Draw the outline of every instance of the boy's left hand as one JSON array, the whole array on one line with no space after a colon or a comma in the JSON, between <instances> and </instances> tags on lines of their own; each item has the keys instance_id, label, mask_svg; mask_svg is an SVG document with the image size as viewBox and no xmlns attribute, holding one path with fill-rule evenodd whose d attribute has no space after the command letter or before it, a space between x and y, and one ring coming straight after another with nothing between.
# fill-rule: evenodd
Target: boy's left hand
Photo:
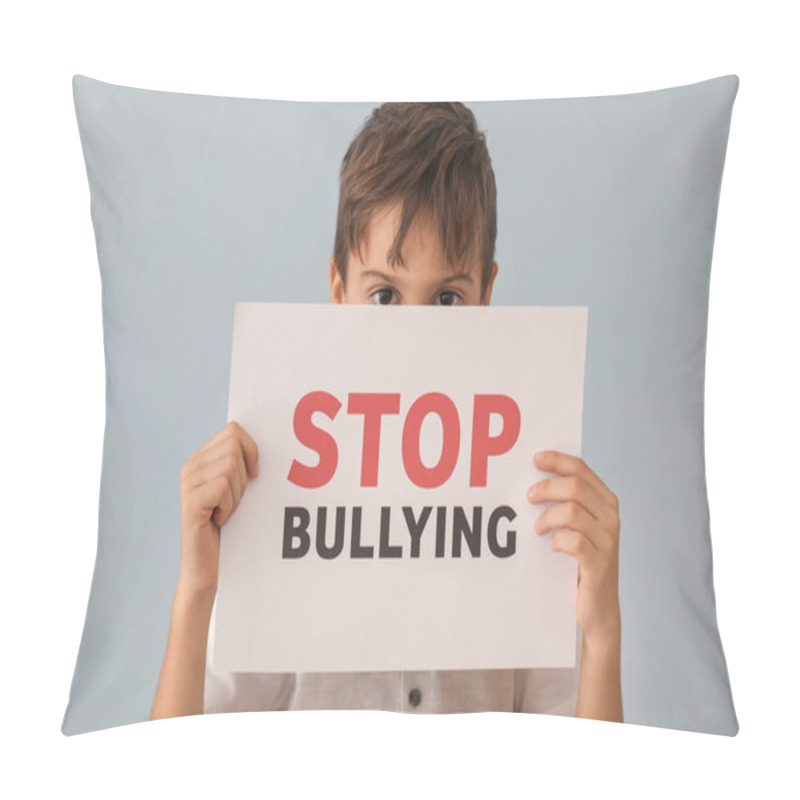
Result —
<instances>
[{"instance_id":1,"label":"boy's left hand","mask_svg":"<svg viewBox=\"0 0 800 800\"><path fill-rule=\"evenodd\" d=\"M597 643L613 642L620 637L620 613L618 593L619 509L618 498L586 464L582 459L559 451L547 450L535 454L534 463L538 470L557 473L560 477L543 479L529 487L528 500L533 503L556 501L541 513L536 523L536 532L540 535L555 529L551 544L552 550L573 555L578 560L578 590L576 604L576 618L585 638Z\"/></svg>"}]
</instances>

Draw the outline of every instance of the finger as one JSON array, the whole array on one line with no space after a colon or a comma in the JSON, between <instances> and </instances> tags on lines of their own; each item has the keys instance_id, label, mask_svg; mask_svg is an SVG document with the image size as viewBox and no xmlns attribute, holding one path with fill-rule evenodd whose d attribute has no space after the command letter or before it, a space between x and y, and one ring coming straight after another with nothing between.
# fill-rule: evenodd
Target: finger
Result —
<instances>
[{"instance_id":1,"label":"finger","mask_svg":"<svg viewBox=\"0 0 800 800\"><path fill-rule=\"evenodd\" d=\"M596 552L591 543L583 533L569 529L564 529L556 532L551 541L551 549L555 552L561 552L575 557L578 562L581 572L585 572L590 569Z\"/></svg>"},{"instance_id":2,"label":"finger","mask_svg":"<svg viewBox=\"0 0 800 800\"><path fill-rule=\"evenodd\" d=\"M211 515L211 519L221 528L228 521L236 506L234 498L234 492L230 482L225 475L210 483L217 484L221 493L219 500Z\"/></svg>"},{"instance_id":3,"label":"finger","mask_svg":"<svg viewBox=\"0 0 800 800\"><path fill-rule=\"evenodd\" d=\"M255 477L258 475L259 467L259 457L257 444L238 422L232 421L225 427L230 427L231 432L238 440L241 446L247 473Z\"/></svg>"},{"instance_id":4,"label":"finger","mask_svg":"<svg viewBox=\"0 0 800 800\"><path fill-rule=\"evenodd\" d=\"M235 487L237 494L237 504L247 485L247 474L241 449L236 442L222 441L215 448L209 449L203 461L196 464L186 477L187 488L191 490L219 475L228 472L235 478Z\"/></svg>"},{"instance_id":5,"label":"finger","mask_svg":"<svg viewBox=\"0 0 800 800\"><path fill-rule=\"evenodd\" d=\"M200 519L190 521L194 523L198 522L202 524L209 520L213 520L216 524L220 524L215 517L216 511L220 511L219 516L223 516L226 510L232 508L233 502L232 490L228 481L223 474L197 487L193 495L194 501L193 505L194 511Z\"/></svg>"},{"instance_id":6,"label":"finger","mask_svg":"<svg viewBox=\"0 0 800 800\"><path fill-rule=\"evenodd\" d=\"M576 476L584 479L604 498L608 504L614 508L618 508L618 498L586 463L582 458L556 450L546 450L537 452L534 456L534 464L539 470L555 472L564 476Z\"/></svg>"},{"instance_id":7,"label":"finger","mask_svg":"<svg viewBox=\"0 0 800 800\"><path fill-rule=\"evenodd\" d=\"M538 503L548 501L558 501L562 502L572 500L579 503L593 516L599 520L605 520L608 516L609 509L605 500L593 486L578 476L568 476L541 480L531 486L528 492L528 498L531 503Z\"/></svg>"},{"instance_id":8,"label":"finger","mask_svg":"<svg viewBox=\"0 0 800 800\"><path fill-rule=\"evenodd\" d=\"M205 453L210 449L215 447L222 441L230 437L231 433L231 429L230 422L218 431L193 454L195 457Z\"/></svg>"},{"instance_id":9,"label":"finger","mask_svg":"<svg viewBox=\"0 0 800 800\"><path fill-rule=\"evenodd\" d=\"M193 455L199 456L219 447L222 442L233 441L237 442L242 451L247 472L254 477L258 475L259 467L258 448L255 442L239 423L235 421L231 421L216 434Z\"/></svg>"},{"instance_id":10,"label":"finger","mask_svg":"<svg viewBox=\"0 0 800 800\"><path fill-rule=\"evenodd\" d=\"M530 503L574 501L583 506L595 520L592 538L599 547L603 544L611 545L618 535L619 525L618 511L610 506L596 491L593 487L584 480L574 476L543 479L529 488L528 496Z\"/></svg>"},{"instance_id":11,"label":"finger","mask_svg":"<svg viewBox=\"0 0 800 800\"><path fill-rule=\"evenodd\" d=\"M244 479L242 483L246 485L247 470L244 460L244 452L241 440L234 427L230 425L209 441L192 456L187 464L187 470L189 474L196 473L203 473L203 480L207 477L207 464L214 462L226 454L233 454L240 461ZM199 482L195 478L195 483Z\"/></svg>"},{"instance_id":12,"label":"finger","mask_svg":"<svg viewBox=\"0 0 800 800\"><path fill-rule=\"evenodd\" d=\"M598 545L596 530L598 523L579 503L568 501L553 506L545 510L537 519L535 525L535 530L540 535L554 529L568 528L583 534L596 550Z\"/></svg>"}]
</instances>

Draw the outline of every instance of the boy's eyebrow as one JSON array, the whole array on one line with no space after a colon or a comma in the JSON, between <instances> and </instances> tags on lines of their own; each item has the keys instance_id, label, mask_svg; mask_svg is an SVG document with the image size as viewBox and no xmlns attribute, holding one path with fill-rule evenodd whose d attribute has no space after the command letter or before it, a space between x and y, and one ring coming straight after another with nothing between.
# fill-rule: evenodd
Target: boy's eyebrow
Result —
<instances>
[{"instance_id":1,"label":"boy's eyebrow","mask_svg":"<svg viewBox=\"0 0 800 800\"><path fill-rule=\"evenodd\" d=\"M362 280L370 278L378 278L387 282L391 283L395 282L394 278L389 274L381 272L377 270L366 270L361 272L361 276L360 276Z\"/></svg>"},{"instance_id":2,"label":"boy's eyebrow","mask_svg":"<svg viewBox=\"0 0 800 800\"><path fill-rule=\"evenodd\" d=\"M470 273L459 273L449 277L444 281L445 283L456 280L463 280L469 283L473 283L473 279Z\"/></svg>"},{"instance_id":3,"label":"boy's eyebrow","mask_svg":"<svg viewBox=\"0 0 800 800\"><path fill-rule=\"evenodd\" d=\"M366 270L361 273L361 279L378 278L390 283L395 283L394 279L391 275L375 270ZM470 273L458 273L447 278L443 283L447 283L451 281L463 280L469 283L473 283L473 279Z\"/></svg>"}]
</instances>

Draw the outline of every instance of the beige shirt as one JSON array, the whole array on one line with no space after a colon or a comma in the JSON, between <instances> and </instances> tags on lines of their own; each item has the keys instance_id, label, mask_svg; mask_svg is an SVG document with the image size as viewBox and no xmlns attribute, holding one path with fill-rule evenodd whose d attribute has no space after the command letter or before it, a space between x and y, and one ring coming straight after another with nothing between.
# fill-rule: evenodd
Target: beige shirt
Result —
<instances>
[{"instance_id":1,"label":"beige shirt","mask_svg":"<svg viewBox=\"0 0 800 800\"><path fill-rule=\"evenodd\" d=\"M422 671L371 671L336 673L249 673L216 671L211 667L216 614L216 602L210 619L204 691L204 713L288 710L381 710L420 713L456 713L486 711L520 712L574 716L577 697L579 668L468 670ZM576 642L576 665L580 664L582 637L579 627Z\"/></svg>"}]
</instances>

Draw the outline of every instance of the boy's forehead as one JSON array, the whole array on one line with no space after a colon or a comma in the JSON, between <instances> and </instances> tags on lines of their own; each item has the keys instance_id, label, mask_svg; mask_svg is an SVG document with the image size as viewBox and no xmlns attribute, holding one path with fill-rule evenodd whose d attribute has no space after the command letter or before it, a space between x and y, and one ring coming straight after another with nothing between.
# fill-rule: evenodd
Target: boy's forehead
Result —
<instances>
[{"instance_id":1,"label":"boy's forehead","mask_svg":"<svg viewBox=\"0 0 800 800\"><path fill-rule=\"evenodd\" d=\"M416 273L422 272L445 275L452 278L457 275L465 279L472 279L479 270L477 263L449 264L447 260L434 217L428 210L423 209L415 213L401 246L402 262L391 262L389 256L400 226L402 207L399 203L392 206L382 207L374 212L368 222L361 244L361 260L357 253L351 253L351 259L359 266L363 277L368 279L374 272L389 273L395 276L401 271L408 276L409 271Z\"/></svg>"}]
</instances>

